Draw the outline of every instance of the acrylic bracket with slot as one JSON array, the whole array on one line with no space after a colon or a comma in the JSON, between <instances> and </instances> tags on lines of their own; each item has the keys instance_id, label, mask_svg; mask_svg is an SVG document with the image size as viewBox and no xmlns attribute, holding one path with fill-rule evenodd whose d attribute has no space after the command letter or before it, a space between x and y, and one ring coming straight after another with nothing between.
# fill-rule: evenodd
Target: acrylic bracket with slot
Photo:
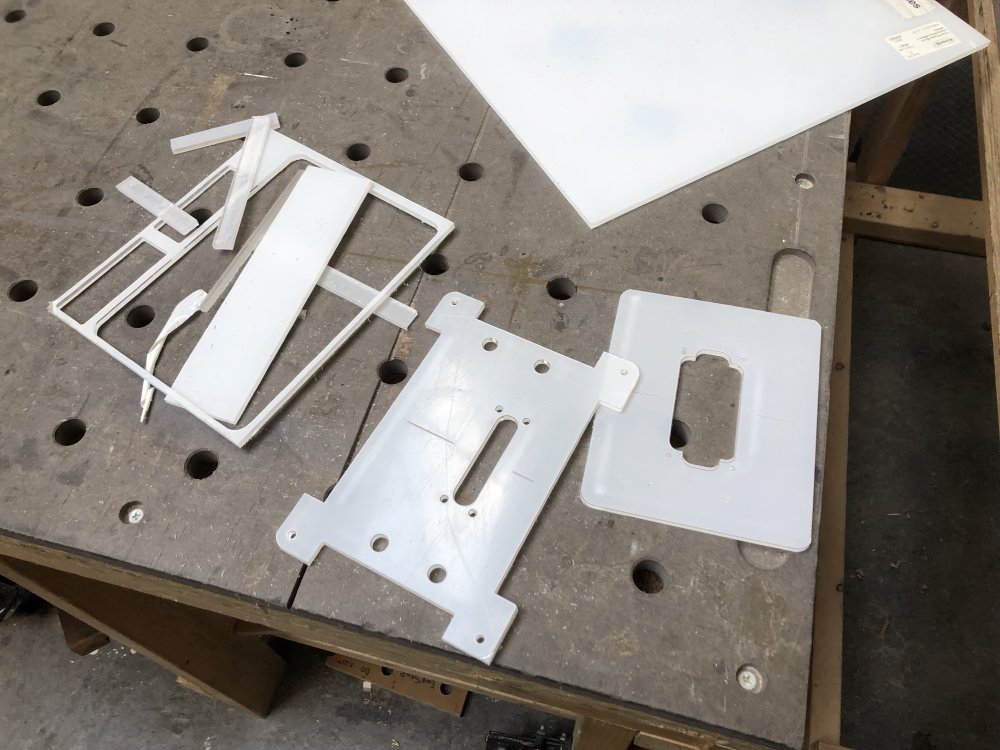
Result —
<instances>
[{"instance_id":1,"label":"acrylic bracket with slot","mask_svg":"<svg viewBox=\"0 0 1000 750\"><path fill-rule=\"evenodd\" d=\"M239 446L243 446L257 434L364 324L373 314L402 322L402 317L390 297L438 246L454 227L453 223L377 183L371 183L369 194L410 215L434 229L435 234L399 271L381 290L375 290L332 269L321 274L318 285L357 304L361 309L282 390L242 427L230 427L100 337L101 327L178 262L217 227L223 214L220 210L180 241L175 241L162 232L163 218L155 220L48 306L52 313L146 382L220 434ZM162 257L86 321L78 322L63 309L145 243L162 253ZM298 161L304 161L324 169L361 178L357 173L279 133L270 132L249 194L254 194L287 167ZM241 155L237 152L174 204L184 209L237 167Z\"/></svg>"},{"instance_id":2,"label":"acrylic bracket with slot","mask_svg":"<svg viewBox=\"0 0 1000 750\"><path fill-rule=\"evenodd\" d=\"M605 352L593 368L478 320L484 303L456 292L444 296L425 325L441 335L325 502L304 494L275 535L280 548L309 565L325 545L380 574L453 615L443 641L486 663L491 663L517 612L517 606L497 592L577 443L600 404L614 411L623 409L639 377L633 363ZM515 430L477 494L462 501L458 493L496 431L503 425Z\"/></svg>"},{"instance_id":3,"label":"acrylic bracket with slot","mask_svg":"<svg viewBox=\"0 0 1000 750\"><path fill-rule=\"evenodd\" d=\"M812 320L644 292L626 291L620 300L610 351L635 362L642 373L632 400L622 414L599 413L595 420L581 492L584 503L596 508L790 551L802 551L810 545L813 520L821 326ZM706 353L725 357L742 375L734 456L710 468L691 464L669 443L681 365Z\"/></svg>"}]
</instances>

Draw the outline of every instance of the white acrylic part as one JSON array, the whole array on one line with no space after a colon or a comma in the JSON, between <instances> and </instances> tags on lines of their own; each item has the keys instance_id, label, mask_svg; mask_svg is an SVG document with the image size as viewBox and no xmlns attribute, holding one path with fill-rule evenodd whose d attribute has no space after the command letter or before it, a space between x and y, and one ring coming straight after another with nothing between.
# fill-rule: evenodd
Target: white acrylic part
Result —
<instances>
[{"instance_id":1,"label":"white acrylic part","mask_svg":"<svg viewBox=\"0 0 1000 750\"><path fill-rule=\"evenodd\" d=\"M373 184L369 179L310 166L302 174L178 374L172 387L222 423L237 423L265 375Z\"/></svg>"},{"instance_id":2,"label":"white acrylic part","mask_svg":"<svg viewBox=\"0 0 1000 750\"><path fill-rule=\"evenodd\" d=\"M246 205L251 193L271 128L270 123L266 117L254 117L248 134L238 154L238 161L222 211L221 219L212 243L214 248L220 250L230 250L234 248Z\"/></svg>"},{"instance_id":3,"label":"white acrylic part","mask_svg":"<svg viewBox=\"0 0 1000 750\"><path fill-rule=\"evenodd\" d=\"M252 121L252 118L241 121L170 139L170 147L174 155L248 136ZM265 115L272 129L278 129L280 124L276 113Z\"/></svg>"},{"instance_id":4,"label":"white acrylic part","mask_svg":"<svg viewBox=\"0 0 1000 750\"><path fill-rule=\"evenodd\" d=\"M815 478L821 326L812 320L645 292L627 291L621 296L610 351L637 363L642 375L632 400L622 414L599 414L594 425L581 492L584 503L596 508L790 551L804 551L811 542ZM681 364L706 353L725 357L742 375L734 457L711 468L690 464L669 442Z\"/></svg>"},{"instance_id":5,"label":"white acrylic part","mask_svg":"<svg viewBox=\"0 0 1000 750\"><path fill-rule=\"evenodd\" d=\"M127 242L49 305L50 312L135 374L169 397L209 427L241 448L255 437L266 425L324 366L441 243L454 228L453 222L376 183L369 194L428 225L435 233L379 292L355 316L280 392L243 426L233 429L213 418L161 380L100 337L100 328L165 273L207 236L219 223L218 211L178 244L158 231L163 222L159 218ZM161 251L165 256L144 272L87 321L79 322L63 309L137 249L148 242ZM257 191L293 163L302 161L328 169L353 175L358 173L278 133L271 133L252 192ZM236 167L236 153L176 202L184 209Z\"/></svg>"},{"instance_id":6,"label":"white acrylic part","mask_svg":"<svg viewBox=\"0 0 1000 750\"><path fill-rule=\"evenodd\" d=\"M425 325L441 335L325 501L304 494L276 534L277 545L301 561L310 564L327 545L454 615L443 636L445 643L490 664L515 617L517 606L497 593L560 474L599 405L620 411L626 404L639 376L634 364L606 353L593 368L478 320L484 303L457 292L444 296ZM499 420L511 420L518 427L472 505L458 505L453 497ZM446 572L442 582L431 581L429 572L438 566ZM378 552L372 544L383 536L388 546Z\"/></svg>"},{"instance_id":7,"label":"white acrylic part","mask_svg":"<svg viewBox=\"0 0 1000 750\"><path fill-rule=\"evenodd\" d=\"M323 272L318 282L318 286L360 307L364 307L379 292L364 283L333 268L327 267ZM389 323L406 330L417 316L416 310L392 298L387 298L374 313Z\"/></svg>"},{"instance_id":8,"label":"white acrylic part","mask_svg":"<svg viewBox=\"0 0 1000 750\"><path fill-rule=\"evenodd\" d=\"M182 235L186 235L198 226L198 221L192 216L174 204L154 190L141 182L133 176L129 176L116 186L119 192L160 219Z\"/></svg>"},{"instance_id":9,"label":"white acrylic part","mask_svg":"<svg viewBox=\"0 0 1000 750\"><path fill-rule=\"evenodd\" d=\"M150 349L145 360L146 370L150 373L154 372L156 363L168 337L202 309L203 304L208 295L205 291L199 289L187 296L176 305ZM141 410L140 421L145 423L154 395L154 389L149 382L143 381L141 390L140 401Z\"/></svg>"},{"instance_id":10,"label":"white acrylic part","mask_svg":"<svg viewBox=\"0 0 1000 750\"><path fill-rule=\"evenodd\" d=\"M578 0L405 0L590 227L594 227L984 47L986 39L942 7L909 21L882 0L840 0L836 2L701 0L697 2ZM960 42L908 60L887 42L889 36L932 22L941 22Z\"/></svg>"}]
</instances>

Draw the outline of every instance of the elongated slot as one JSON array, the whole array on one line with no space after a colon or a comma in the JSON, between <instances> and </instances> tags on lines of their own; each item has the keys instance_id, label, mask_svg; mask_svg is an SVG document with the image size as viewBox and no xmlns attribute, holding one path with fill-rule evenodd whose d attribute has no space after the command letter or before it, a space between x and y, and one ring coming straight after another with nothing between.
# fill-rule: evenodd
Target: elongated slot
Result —
<instances>
[{"instance_id":1,"label":"elongated slot","mask_svg":"<svg viewBox=\"0 0 1000 750\"><path fill-rule=\"evenodd\" d=\"M475 502L483 488L489 479L517 431L517 422L511 418L502 418L497 422L476 458L472 463L455 493L455 502L464 506L470 505Z\"/></svg>"}]
</instances>

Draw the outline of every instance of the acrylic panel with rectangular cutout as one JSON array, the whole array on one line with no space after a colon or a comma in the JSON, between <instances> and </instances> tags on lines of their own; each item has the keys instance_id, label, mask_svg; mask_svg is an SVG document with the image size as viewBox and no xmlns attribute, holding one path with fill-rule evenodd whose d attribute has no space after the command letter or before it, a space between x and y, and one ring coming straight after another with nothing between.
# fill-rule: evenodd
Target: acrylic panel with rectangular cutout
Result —
<instances>
[{"instance_id":1,"label":"acrylic panel with rectangular cutout","mask_svg":"<svg viewBox=\"0 0 1000 750\"><path fill-rule=\"evenodd\" d=\"M907 19L886 0L842 0L832 3L771 0L763 3L717 0L693 2L578 0L405 0L591 228L985 47L987 39L936 3L929 14ZM891 40L895 35L936 24L945 30L910 55Z\"/></svg>"},{"instance_id":2,"label":"acrylic panel with rectangular cutout","mask_svg":"<svg viewBox=\"0 0 1000 750\"><path fill-rule=\"evenodd\" d=\"M497 593L560 474L599 405L618 411L624 407L639 377L634 364L606 352L593 368L478 320L484 303L455 292L442 298L426 325L441 335L325 501L304 494L275 535L279 547L309 565L326 545L391 580L453 615L443 641L490 664L517 613L517 606Z\"/></svg>"},{"instance_id":3,"label":"acrylic panel with rectangular cutout","mask_svg":"<svg viewBox=\"0 0 1000 750\"><path fill-rule=\"evenodd\" d=\"M804 551L811 541L815 479L821 328L815 321L719 304L630 290L621 295L610 351L637 364L641 379L627 408L619 414L600 412L595 420L581 492L584 503L596 508L789 551ZM734 455L709 468L690 463L670 442L681 366L705 354L718 355L739 371L742 381L737 407Z\"/></svg>"}]
</instances>

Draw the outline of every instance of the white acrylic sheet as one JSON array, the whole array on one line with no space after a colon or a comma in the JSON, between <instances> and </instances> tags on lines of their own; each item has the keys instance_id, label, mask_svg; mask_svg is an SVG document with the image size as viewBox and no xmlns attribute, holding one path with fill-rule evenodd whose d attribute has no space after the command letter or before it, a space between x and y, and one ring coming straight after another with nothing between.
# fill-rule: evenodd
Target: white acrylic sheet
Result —
<instances>
[{"instance_id":1,"label":"white acrylic sheet","mask_svg":"<svg viewBox=\"0 0 1000 750\"><path fill-rule=\"evenodd\" d=\"M592 229L605 222L982 48L988 41L954 15L933 3L931 11L910 19L887 0L840 0L833 2L710 0L667 2L663 0L405 0Z\"/></svg>"},{"instance_id":2,"label":"white acrylic sheet","mask_svg":"<svg viewBox=\"0 0 1000 750\"><path fill-rule=\"evenodd\" d=\"M811 542L815 473L821 328L817 321L701 301L630 290L621 296L609 352L636 363L641 377L631 400L621 414L597 413L581 490L582 500L591 507L791 551L803 551ZM681 365L703 354L723 356L741 373L734 456L710 468L688 463L682 452L669 445Z\"/></svg>"}]
</instances>

